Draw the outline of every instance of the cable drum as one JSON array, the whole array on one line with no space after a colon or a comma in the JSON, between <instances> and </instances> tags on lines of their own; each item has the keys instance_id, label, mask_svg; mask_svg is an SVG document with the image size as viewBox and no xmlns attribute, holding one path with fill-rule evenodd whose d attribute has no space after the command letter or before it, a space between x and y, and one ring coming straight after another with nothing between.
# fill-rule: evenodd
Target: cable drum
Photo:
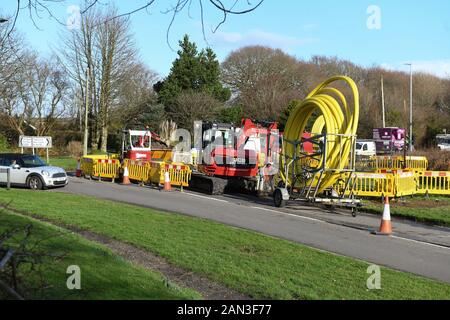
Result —
<instances>
[{"instance_id":1,"label":"cable drum","mask_svg":"<svg viewBox=\"0 0 450 320\"><path fill-rule=\"evenodd\" d=\"M282 155L280 159L280 175L286 186L298 188L311 184L320 193L333 185L348 165L354 146L359 118L359 93L355 82L347 76L335 76L318 85L304 100L298 103L289 116L283 137ZM294 141L302 141L303 134L309 129L311 131L316 157L309 157L309 165L312 169L316 168L320 175L305 172L305 162L298 159L306 159L298 155L303 153ZM283 168L287 168L294 160L293 170L295 177L304 177L302 179L296 178L292 181L291 172L283 172ZM336 85L342 86L343 83L348 89L340 90L336 89ZM346 96L343 92L350 93L351 99L347 100Z\"/></svg>"}]
</instances>

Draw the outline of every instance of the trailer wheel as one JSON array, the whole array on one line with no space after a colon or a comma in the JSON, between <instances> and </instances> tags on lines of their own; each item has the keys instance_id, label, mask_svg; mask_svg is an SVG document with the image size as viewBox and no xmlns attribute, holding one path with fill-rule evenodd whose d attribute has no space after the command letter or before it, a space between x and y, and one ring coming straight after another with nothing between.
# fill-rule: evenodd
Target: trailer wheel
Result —
<instances>
[{"instance_id":1,"label":"trailer wheel","mask_svg":"<svg viewBox=\"0 0 450 320\"><path fill-rule=\"evenodd\" d=\"M275 207L279 208L281 207L285 207L286 205L286 200L283 199L283 197L282 193L280 189L276 189L273 196L274 198L274 203Z\"/></svg>"}]
</instances>

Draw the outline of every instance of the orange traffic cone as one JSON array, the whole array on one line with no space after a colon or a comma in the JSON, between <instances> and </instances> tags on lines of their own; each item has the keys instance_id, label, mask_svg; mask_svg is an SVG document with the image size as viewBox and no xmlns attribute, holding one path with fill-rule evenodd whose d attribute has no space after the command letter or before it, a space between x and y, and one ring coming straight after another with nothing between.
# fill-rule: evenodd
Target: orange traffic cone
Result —
<instances>
[{"instance_id":1,"label":"orange traffic cone","mask_svg":"<svg viewBox=\"0 0 450 320\"><path fill-rule=\"evenodd\" d=\"M171 186L170 180L170 176L168 171L167 170L164 174L164 187L163 191L172 191Z\"/></svg>"},{"instance_id":2,"label":"orange traffic cone","mask_svg":"<svg viewBox=\"0 0 450 320\"><path fill-rule=\"evenodd\" d=\"M82 175L80 160L80 158L78 158L77 163L76 173L76 177L81 177Z\"/></svg>"},{"instance_id":3,"label":"orange traffic cone","mask_svg":"<svg viewBox=\"0 0 450 320\"><path fill-rule=\"evenodd\" d=\"M131 184L129 177L128 167L125 165L123 174L123 178L122 183L123 185L127 185Z\"/></svg>"},{"instance_id":4,"label":"orange traffic cone","mask_svg":"<svg viewBox=\"0 0 450 320\"><path fill-rule=\"evenodd\" d=\"M380 235L391 235L392 233L392 228L390 210L389 199L386 195L385 199L384 208L381 223L379 232L375 232L375 234Z\"/></svg>"}]
</instances>

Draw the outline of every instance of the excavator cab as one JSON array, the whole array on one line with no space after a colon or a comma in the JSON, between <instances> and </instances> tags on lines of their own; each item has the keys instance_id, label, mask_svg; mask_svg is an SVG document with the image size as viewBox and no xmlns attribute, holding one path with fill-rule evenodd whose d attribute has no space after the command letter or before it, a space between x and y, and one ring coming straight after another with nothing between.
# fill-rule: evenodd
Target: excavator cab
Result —
<instances>
[{"instance_id":1,"label":"excavator cab","mask_svg":"<svg viewBox=\"0 0 450 320\"><path fill-rule=\"evenodd\" d=\"M146 129L146 131L140 130L123 130L122 146L122 150L123 158L132 160L151 161L151 153L152 133Z\"/></svg>"}]
</instances>

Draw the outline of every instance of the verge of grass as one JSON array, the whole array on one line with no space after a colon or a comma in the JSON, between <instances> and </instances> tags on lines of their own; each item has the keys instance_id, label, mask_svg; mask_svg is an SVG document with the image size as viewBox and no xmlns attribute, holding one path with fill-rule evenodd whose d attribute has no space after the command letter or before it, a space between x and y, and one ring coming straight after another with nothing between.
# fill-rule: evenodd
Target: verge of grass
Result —
<instances>
[{"instance_id":1,"label":"verge of grass","mask_svg":"<svg viewBox=\"0 0 450 320\"><path fill-rule=\"evenodd\" d=\"M182 289L164 280L162 276L154 272L132 265L106 248L61 229L44 223L3 210L0 214L0 233L16 228L22 228L29 224L33 226L30 244L39 243L38 251L60 255L65 255L61 261L48 258L44 258L41 266L45 281L50 287L44 290L42 296L38 291L28 290L24 298L31 299L183 299L202 298L198 293L188 289ZM81 270L81 290L67 290L66 282L70 274L66 274L67 267L71 265L78 265ZM32 272L33 276L23 279L25 287L35 287L39 285L37 272ZM9 245L14 245L15 241L10 241ZM29 274L29 270L22 270Z\"/></svg>"},{"instance_id":2,"label":"verge of grass","mask_svg":"<svg viewBox=\"0 0 450 320\"><path fill-rule=\"evenodd\" d=\"M151 209L83 196L62 193L40 192L31 192L27 190L0 190L0 202L9 203L11 207L26 211L31 214L90 231L138 246L164 257L173 264L206 276L256 298L291 299L450 299L450 285L410 274L382 267L382 290L368 290L366 286L368 263L310 248L306 246L205 220L181 215L159 212Z\"/></svg>"},{"instance_id":3,"label":"verge of grass","mask_svg":"<svg viewBox=\"0 0 450 320\"><path fill-rule=\"evenodd\" d=\"M433 224L446 227L450 227L450 197L440 197L437 196L428 198L424 197L405 198L405 203L397 201L390 201L390 207L391 215L418 222ZM383 205L378 201L367 201L362 211L369 213L380 214L383 212Z\"/></svg>"},{"instance_id":4,"label":"verge of grass","mask_svg":"<svg viewBox=\"0 0 450 320\"><path fill-rule=\"evenodd\" d=\"M59 157L51 157L49 160L49 165L63 168L67 171L71 171L76 170L77 165L77 161L75 158L68 156L63 156Z\"/></svg>"}]
</instances>

